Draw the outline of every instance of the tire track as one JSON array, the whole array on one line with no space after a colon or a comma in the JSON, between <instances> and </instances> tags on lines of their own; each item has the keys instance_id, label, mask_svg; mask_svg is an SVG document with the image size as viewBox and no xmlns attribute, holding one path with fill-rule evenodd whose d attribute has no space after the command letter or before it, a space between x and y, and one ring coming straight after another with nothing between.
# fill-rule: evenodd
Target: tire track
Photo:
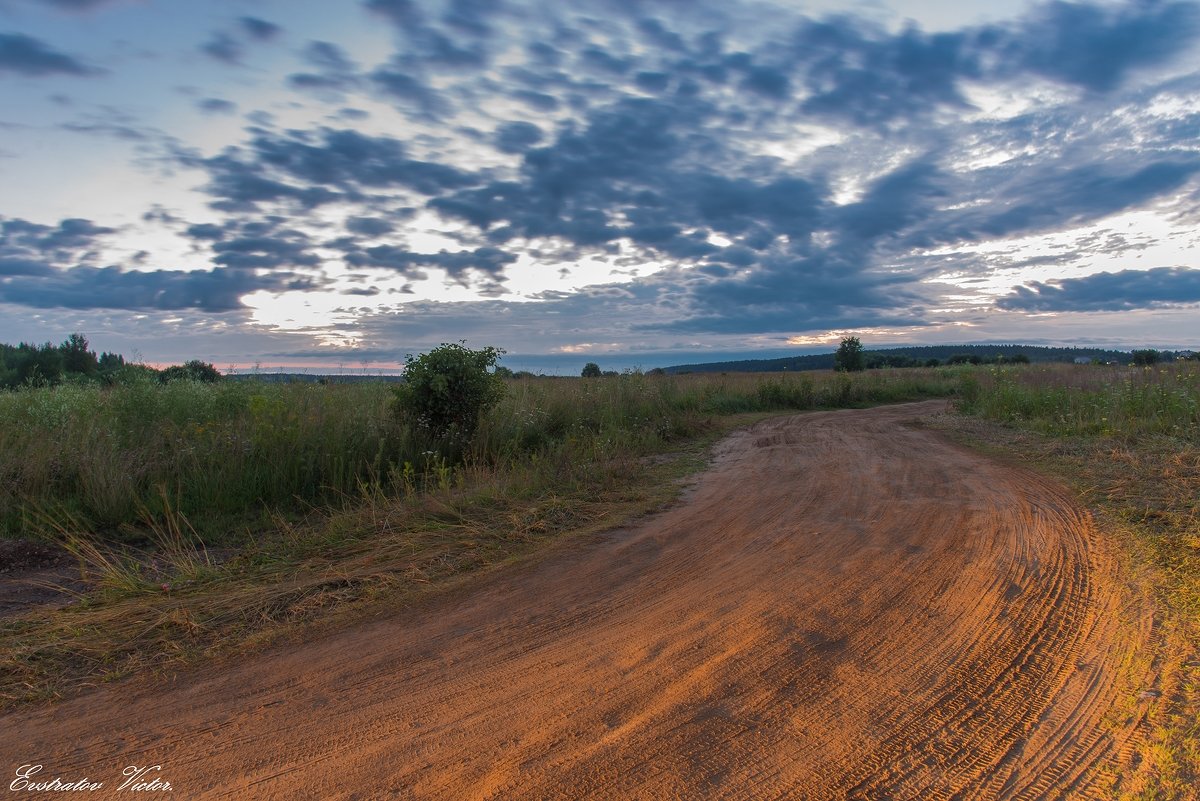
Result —
<instances>
[{"instance_id":1,"label":"tire track","mask_svg":"<svg viewBox=\"0 0 1200 801\"><path fill-rule=\"evenodd\" d=\"M285 648L225 671L209 670L174 685L116 686L30 715L0 717L0 741L16 765L41 761L54 776L116 776L126 764L159 763L177 791L190 798L617 799L1010 799L1101 798L1136 738L1136 716L1115 716L1132 694L1120 670L1149 632L1122 623L1123 595L1106 541L1062 490L1032 473L996 464L906 423L943 405L931 403L770 419L727 439L686 502L644 523L559 550L464 593L312 643Z\"/></svg>"}]
</instances>

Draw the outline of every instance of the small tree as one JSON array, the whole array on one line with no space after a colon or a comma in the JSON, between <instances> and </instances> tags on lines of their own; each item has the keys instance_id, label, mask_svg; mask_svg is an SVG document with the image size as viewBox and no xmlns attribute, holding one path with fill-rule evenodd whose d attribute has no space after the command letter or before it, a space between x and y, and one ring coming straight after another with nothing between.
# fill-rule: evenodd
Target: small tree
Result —
<instances>
[{"instance_id":1,"label":"small tree","mask_svg":"<svg viewBox=\"0 0 1200 801\"><path fill-rule=\"evenodd\" d=\"M600 377L602 373L601 369L597 363L589 362L582 368L581 377L588 378Z\"/></svg>"},{"instance_id":2,"label":"small tree","mask_svg":"<svg viewBox=\"0 0 1200 801\"><path fill-rule=\"evenodd\" d=\"M842 339L838 349L835 354L835 366L838 371L862 371L865 367L865 361L862 344L857 337L847 337Z\"/></svg>"},{"instance_id":3,"label":"small tree","mask_svg":"<svg viewBox=\"0 0 1200 801\"><path fill-rule=\"evenodd\" d=\"M414 423L418 429L436 439L465 442L475 434L481 414L496 404L504 396L505 388L502 378L489 371L505 351L491 346L476 351L466 348L465 341L460 344L455 343L443 344L427 353L416 357L408 354L404 374L404 383L396 388L396 407L399 414Z\"/></svg>"}]
</instances>

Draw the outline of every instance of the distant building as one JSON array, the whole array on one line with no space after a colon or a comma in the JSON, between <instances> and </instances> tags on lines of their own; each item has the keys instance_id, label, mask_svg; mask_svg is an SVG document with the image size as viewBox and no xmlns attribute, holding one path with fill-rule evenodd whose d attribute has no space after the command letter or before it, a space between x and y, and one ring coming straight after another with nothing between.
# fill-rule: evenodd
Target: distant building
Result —
<instances>
[{"instance_id":1,"label":"distant building","mask_svg":"<svg viewBox=\"0 0 1200 801\"><path fill-rule=\"evenodd\" d=\"M1092 359L1088 357L1075 357L1073 361L1076 364L1084 365L1091 364Z\"/></svg>"}]
</instances>

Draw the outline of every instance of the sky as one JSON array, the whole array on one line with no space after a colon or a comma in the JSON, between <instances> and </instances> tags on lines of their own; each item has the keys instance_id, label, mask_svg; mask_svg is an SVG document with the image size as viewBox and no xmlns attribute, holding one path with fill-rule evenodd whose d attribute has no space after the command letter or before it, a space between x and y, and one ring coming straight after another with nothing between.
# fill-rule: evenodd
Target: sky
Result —
<instances>
[{"instance_id":1,"label":"sky","mask_svg":"<svg viewBox=\"0 0 1200 801\"><path fill-rule=\"evenodd\" d=\"M843 336L857 335L867 347L971 343L1187 348L1200 346L1200 4L1167 0L1080 2L613 0L0 0L0 342L58 342L78 330L96 347L160 365L199 357L221 368L385 371L445 341L504 348L511 368L571 373L590 360L613 369L832 350Z\"/></svg>"}]
</instances>

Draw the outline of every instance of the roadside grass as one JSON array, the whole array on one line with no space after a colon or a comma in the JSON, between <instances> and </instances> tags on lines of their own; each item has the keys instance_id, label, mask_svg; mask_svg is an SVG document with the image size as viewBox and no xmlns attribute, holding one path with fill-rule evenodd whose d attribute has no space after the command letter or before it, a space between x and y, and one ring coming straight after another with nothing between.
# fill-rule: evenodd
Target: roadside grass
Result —
<instances>
[{"instance_id":1,"label":"roadside grass","mask_svg":"<svg viewBox=\"0 0 1200 801\"><path fill-rule=\"evenodd\" d=\"M1079 366L996 368L963 374L958 407L978 420L945 424L965 441L1039 467L1073 487L1091 509L1102 529L1114 535L1124 549L1131 574L1148 576L1155 602L1155 668L1160 696L1148 706L1148 733L1137 774L1119 784L1120 798L1141 801L1182 801L1195 798L1200 782L1200 365L1190 363L1126 368Z\"/></svg>"},{"instance_id":2,"label":"roadside grass","mask_svg":"<svg viewBox=\"0 0 1200 801\"><path fill-rule=\"evenodd\" d=\"M389 494L445 470L423 441L391 413L392 388L382 383L332 385L178 381L165 384L135 380L121 386L71 385L0 392L0 536L29 536L41 528L46 513L70 517L107 540L140 541L145 517L182 513L207 545L238 545L247 527L271 526L273 517L382 488ZM862 374L670 376L630 375L597 379L529 379L510 382L508 397L487 416L468 459L489 464L525 457L567 440L584 441L597 451L653 448L663 441L691 434L711 416L741 412L824 408L943 395L955 389L951 371L893 370Z\"/></svg>"},{"instance_id":3,"label":"roadside grass","mask_svg":"<svg viewBox=\"0 0 1200 801\"><path fill-rule=\"evenodd\" d=\"M0 706L54 700L101 683L244 652L314 625L330 625L373 609L409 605L562 538L608 529L661 507L677 496L682 478L704 467L708 445L735 426L781 411L859 406L949 396L964 369L931 370L887 370L858 374L651 376L638 374L594 379L524 379L511 382L505 400L484 418L464 461L452 464L419 442L390 411L388 388L378 385L209 385L119 388L97 391L79 387L27 390L0 398L0 473L18 478L4 502L20 506L8 533L49 539L69 549L91 589L65 608L0 619ZM215 513L203 504L236 486L237 504L223 497ZM100 493L80 477L102 475L108 482ZM38 457L39 441L53 455ZM93 458L88 437L99 438Z\"/></svg>"}]
</instances>

